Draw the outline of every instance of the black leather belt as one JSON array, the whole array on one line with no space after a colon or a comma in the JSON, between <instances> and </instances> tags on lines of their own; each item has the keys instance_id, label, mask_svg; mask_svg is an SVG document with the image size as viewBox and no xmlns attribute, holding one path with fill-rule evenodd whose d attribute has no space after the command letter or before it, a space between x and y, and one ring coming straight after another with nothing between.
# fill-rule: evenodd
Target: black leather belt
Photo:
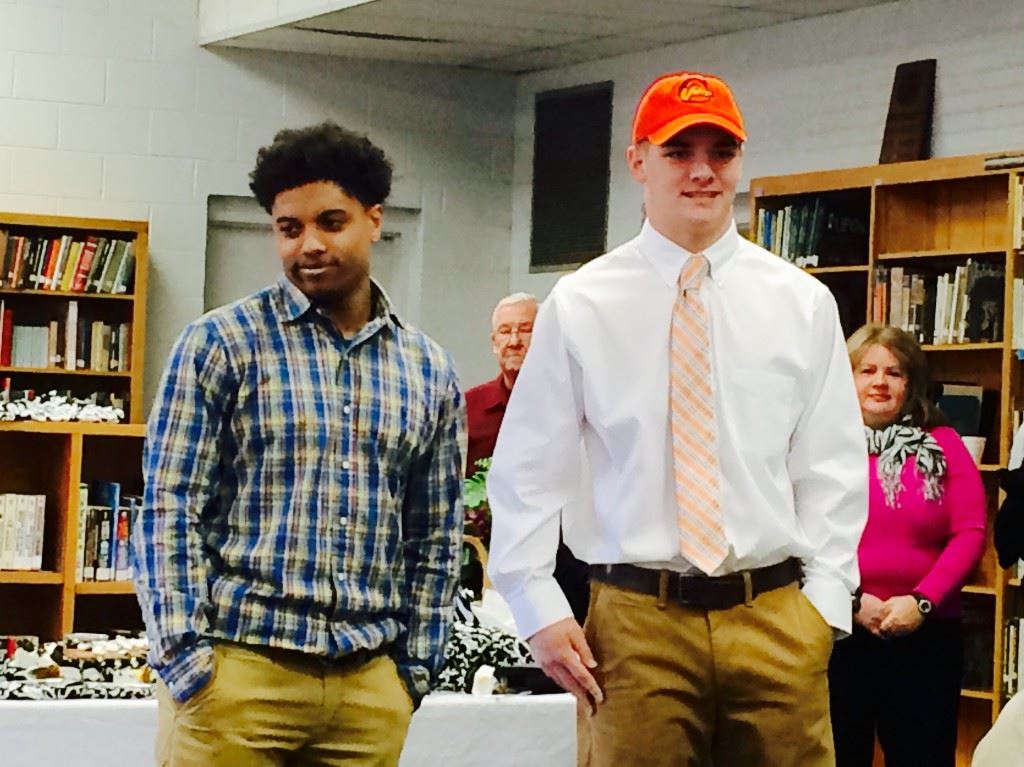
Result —
<instances>
[{"instance_id":1,"label":"black leather belt","mask_svg":"<svg viewBox=\"0 0 1024 767\"><path fill-rule=\"evenodd\" d=\"M250 652L256 653L278 662L311 668L339 670L355 669L369 662L378 656L387 654L390 648L386 646L370 649L358 649L340 656L333 657L313 654L297 650L272 647L261 645L253 645L218 639L214 641L234 646Z\"/></svg>"},{"instance_id":2,"label":"black leather belt","mask_svg":"<svg viewBox=\"0 0 1024 767\"><path fill-rule=\"evenodd\" d=\"M622 588L658 597L693 609L714 610L728 609L742 604L751 604L757 595L799 581L803 574L798 559L791 558L777 564L716 577L694 574L682 574L671 571L643 568L628 564L592 565L590 569L592 579Z\"/></svg>"}]
</instances>

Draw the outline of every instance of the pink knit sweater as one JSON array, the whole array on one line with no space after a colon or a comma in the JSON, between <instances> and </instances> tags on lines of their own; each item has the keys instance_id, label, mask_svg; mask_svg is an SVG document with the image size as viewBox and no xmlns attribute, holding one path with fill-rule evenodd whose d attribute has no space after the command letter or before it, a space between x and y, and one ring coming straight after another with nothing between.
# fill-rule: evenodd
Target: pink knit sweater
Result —
<instances>
[{"instance_id":1,"label":"pink knit sweater","mask_svg":"<svg viewBox=\"0 0 1024 767\"><path fill-rule=\"evenodd\" d=\"M877 471L877 456L870 456L870 488L868 521L858 550L862 590L883 600L917 591L935 604L934 616L952 617L960 615L960 590L982 556L985 543L986 501L980 474L958 434L950 427L937 427L930 432L946 455L947 467L943 497L937 502L925 500L914 457L908 458L902 472L903 492L898 496L896 509L887 505Z\"/></svg>"}]
</instances>

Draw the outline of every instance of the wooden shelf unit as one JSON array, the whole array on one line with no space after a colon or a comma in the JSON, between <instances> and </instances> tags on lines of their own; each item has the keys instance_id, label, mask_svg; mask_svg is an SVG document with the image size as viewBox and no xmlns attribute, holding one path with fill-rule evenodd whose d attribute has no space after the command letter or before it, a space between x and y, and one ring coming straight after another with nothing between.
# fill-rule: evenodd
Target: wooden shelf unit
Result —
<instances>
[{"instance_id":1,"label":"wooden shelf unit","mask_svg":"<svg viewBox=\"0 0 1024 767\"><path fill-rule=\"evenodd\" d=\"M0 635L35 634L45 641L58 640L71 631L119 628L141 628L141 619L130 581L77 583L77 556L79 483L95 480L119 481L127 494L142 493L141 457L145 430L143 406L143 371L148 265L148 224L144 222L0 213L0 230L26 235L94 235L133 240L135 263L133 282L127 294L115 294L0 288L0 301L32 320L58 319L67 302L74 299L87 318L131 323L131 352L128 372L0 367L0 378L11 376L13 389L85 391L108 382L128 391L125 423L0 421L0 493L45 494L46 500L42 571L0 571Z\"/></svg>"},{"instance_id":2,"label":"wooden shelf unit","mask_svg":"<svg viewBox=\"0 0 1024 767\"><path fill-rule=\"evenodd\" d=\"M1012 349L1009 336L1012 325L1012 280L1023 275L1012 241L1014 215L1021 215L1015 200L1018 168L985 170L986 155L965 156L753 179L750 186L752 236L756 242L759 211L780 211L784 205L813 202L815 197L868 195L869 203L867 248L852 265L845 254L841 266L806 269L827 284L837 298L847 335L871 317L872 283L877 267L903 261L912 266L933 263L943 266L962 264L970 257L1006 266L1001 340L977 343L924 345L934 379L980 384L998 398L998 412L986 435L987 444L980 468L989 498L989 539L983 559L965 590L965 599L991 606L991 625L985 624L983 640L992 647L992 688L962 690L957 765L968 765L975 746L994 721L1002 705L1003 624L1010 611L1009 576L998 567L991 539L991 521L1001 498L996 471L1007 463L1012 437L1012 413L1024 394L1024 372Z\"/></svg>"}]
</instances>

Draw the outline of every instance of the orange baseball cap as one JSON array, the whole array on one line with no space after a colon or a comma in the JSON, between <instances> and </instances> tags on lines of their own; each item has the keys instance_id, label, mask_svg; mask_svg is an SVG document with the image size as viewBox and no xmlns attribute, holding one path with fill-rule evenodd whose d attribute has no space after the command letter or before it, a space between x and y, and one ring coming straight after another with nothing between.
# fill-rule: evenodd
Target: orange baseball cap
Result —
<instances>
[{"instance_id":1,"label":"orange baseball cap","mask_svg":"<svg viewBox=\"0 0 1024 767\"><path fill-rule=\"evenodd\" d=\"M660 76L649 85L637 105L633 123L633 144L645 140L660 146L681 131L696 125L713 125L725 130L742 142L746 140L742 116L729 88L723 80L712 75L693 72L677 72Z\"/></svg>"}]
</instances>

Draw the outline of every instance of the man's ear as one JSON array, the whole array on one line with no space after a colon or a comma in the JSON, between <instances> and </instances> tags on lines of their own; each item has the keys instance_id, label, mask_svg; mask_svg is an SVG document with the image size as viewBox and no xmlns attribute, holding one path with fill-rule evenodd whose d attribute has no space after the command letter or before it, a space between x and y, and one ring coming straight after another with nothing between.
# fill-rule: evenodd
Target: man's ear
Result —
<instances>
[{"instance_id":1,"label":"man's ear","mask_svg":"<svg viewBox=\"0 0 1024 767\"><path fill-rule=\"evenodd\" d=\"M632 144L627 147L626 152L627 165L631 175L638 183L643 184L646 182L646 170L644 164L648 148L645 142L643 145Z\"/></svg>"},{"instance_id":2,"label":"man's ear","mask_svg":"<svg viewBox=\"0 0 1024 767\"><path fill-rule=\"evenodd\" d=\"M372 242L377 242L381 239L382 231L382 226L383 208L380 203L366 208L366 212L372 223L373 227L373 231L371 237Z\"/></svg>"}]
</instances>

